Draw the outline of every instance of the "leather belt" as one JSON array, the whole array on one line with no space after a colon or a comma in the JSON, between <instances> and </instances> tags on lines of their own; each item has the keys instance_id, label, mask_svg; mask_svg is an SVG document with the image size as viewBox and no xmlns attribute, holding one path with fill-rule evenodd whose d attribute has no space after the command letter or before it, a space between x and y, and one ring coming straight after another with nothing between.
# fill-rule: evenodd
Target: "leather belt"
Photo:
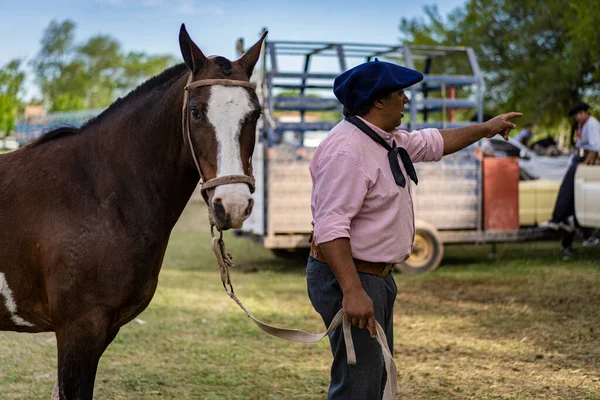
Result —
<instances>
[{"instance_id":1,"label":"leather belt","mask_svg":"<svg viewBox=\"0 0 600 400\"><path fill-rule=\"evenodd\" d=\"M394 263L374 262L370 262L354 258L353 259L354 263L358 272L366 273L376 275L382 277L386 277L391 272L395 265ZM327 262L319 246L314 243L314 241L311 241L311 245L310 256L317 260L322 262L327 263Z\"/></svg>"}]
</instances>

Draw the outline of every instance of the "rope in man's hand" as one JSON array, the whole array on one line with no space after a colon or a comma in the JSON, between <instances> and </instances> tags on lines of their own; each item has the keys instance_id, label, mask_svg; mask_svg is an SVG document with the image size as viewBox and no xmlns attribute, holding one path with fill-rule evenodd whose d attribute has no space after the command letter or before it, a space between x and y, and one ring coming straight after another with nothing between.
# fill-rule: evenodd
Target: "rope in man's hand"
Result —
<instances>
[{"instance_id":1,"label":"rope in man's hand","mask_svg":"<svg viewBox=\"0 0 600 400\"><path fill-rule=\"evenodd\" d=\"M265 323L257 319L243 304L234 291L230 279L229 268L234 266L231 254L226 251L224 242L222 236L218 238L213 235L212 242L212 248L218 262L222 282L227 295L232 298L253 322L263 331L273 336L290 341L305 343L314 343L321 340L341 324L343 331L347 354L347 360L348 364L356 364L357 361L351 334L351 325L342 309L339 310L328 327L325 332L316 334L294 329L276 327ZM397 370L396 365L388 345L386 336L384 331L380 324L376 320L376 338L382 349L387 376L386 383L382 400L394 400L397 387Z\"/></svg>"}]
</instances>

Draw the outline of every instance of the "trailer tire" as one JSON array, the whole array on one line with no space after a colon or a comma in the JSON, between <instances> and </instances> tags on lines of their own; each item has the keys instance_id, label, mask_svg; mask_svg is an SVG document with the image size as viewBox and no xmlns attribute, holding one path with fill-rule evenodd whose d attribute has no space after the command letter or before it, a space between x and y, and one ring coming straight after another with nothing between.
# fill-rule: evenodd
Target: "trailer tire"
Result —
<instances>
[{"instance_id":1,"label":"trailer tire","mask_svg":"<svg viewBox=\"0 0 600 400\"><path fill-rule=\"evenodd\" d=\"M417 221L413 249L410 257L405 261L396 265L396 270L405 273L422 273L431 271L437 268L443 259L444 251L443 243L436 228L426 222Z\"/></svg>"}]
</instances>

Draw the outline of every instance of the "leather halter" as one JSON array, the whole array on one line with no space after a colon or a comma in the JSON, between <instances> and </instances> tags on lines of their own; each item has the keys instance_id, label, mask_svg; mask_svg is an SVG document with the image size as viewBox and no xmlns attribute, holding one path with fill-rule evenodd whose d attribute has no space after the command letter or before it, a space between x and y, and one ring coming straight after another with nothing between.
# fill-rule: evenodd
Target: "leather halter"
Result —
<instances>
[{"instance_id":1,"label":"leather halter","mask_svg":"<svg viewBox=\"0 0 600 400\"><path fill-rule=\"evenodd\" d=\"M256 86L247 81L223 79L206 79L192 82L193 74L190 72L184 91L184 97L182 115L182 122L184 143L187 138L192 156L202 181L203 176L194 148L189 127L188 113L189 93L192 89L199 87L216 85L223 86L235 86L246 87L254 90ZM252 172L252 165L250 159L249 168L249 175L228 175L214 178L207 181L202 184L201 191L202 195L208 204L208 200L207 191L218 186L236 183L244 183L248 185L251 193L255 192L255 181Z\"/></svg>"}]
</instances>

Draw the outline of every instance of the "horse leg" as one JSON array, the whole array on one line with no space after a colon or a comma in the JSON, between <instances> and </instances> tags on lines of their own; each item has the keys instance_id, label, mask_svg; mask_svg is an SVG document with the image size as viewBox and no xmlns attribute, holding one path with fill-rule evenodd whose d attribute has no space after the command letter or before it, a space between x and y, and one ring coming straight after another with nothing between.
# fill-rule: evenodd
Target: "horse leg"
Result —
<instances>
[{"instance_id":1,"label":"horse leg","mask_svg":"<svg viewBox=\"0 0 600 400\"><path fill-rule=\"evenodd\" d=\"M58 399L63 400L91 400L93 396L94 383L99 359L108 345L114 338L117 332L108 333L108 317L96 313L90 313L73 321L69 321L56 331L58 350Z\"/></svg>"},{"instance_id":2,"label":"horse leg","mask_svg":"<svg viewBox=\"0 0 600 400\"><path fill-rule=\"evenodd\" d=\"M57 376L57 380L53 388L51 400L60 400L59 389L59 381ZM105 349L112 342L120 330L117 327L117 329L107 335L107 338L105 342Z\"/></svg>"}]
</instances>

